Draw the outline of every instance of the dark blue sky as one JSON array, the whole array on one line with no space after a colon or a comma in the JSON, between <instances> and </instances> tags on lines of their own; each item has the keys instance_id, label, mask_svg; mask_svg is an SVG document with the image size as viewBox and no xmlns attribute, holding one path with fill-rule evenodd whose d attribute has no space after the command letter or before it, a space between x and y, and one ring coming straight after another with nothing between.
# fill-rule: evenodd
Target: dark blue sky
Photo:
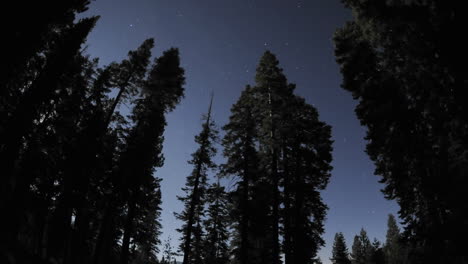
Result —
<instances>
[{"instance_id":1,"label":"dark blue sky","mask_svg":"<svg viewBox=\"0 0 468 264\"><path fill-rule=\"evenodd\" d=\"M330 208L327 218L325 238L327 246L319 252L324 263L329 263L334 233L343 231L350 249L353 237L363 226L368 232L369 236L384 241L387 215L398 210L396 203L385 200L380 192L381 185L373 174L374 167L364 151L365 128L361 127L354 113L355 104L349 93L340 88L341 76L334 58L332 37L335 30L351 18L350 11L345 9L339 0L115 0L96 0L85 15L96 14L102 17L88 39L88 53L99 58L102 65L123 59L129 50L134 49L146 38L155 37L156 46L152 53L158 57L164 50L174 46L180 49L182 63L187 73L186 97L173 113L169 114L164 146L165 165L155 173L163 179L162 187L163 197L163 240L171 236L175 247L179 236L174 230L181 225L173 216L174 211L179 212L182 206L175 197L182 194L181 189L191 168L186 162L196 147L192 137L201 129L201 114L207 111L210 91L215 92L214 117L219 127L227 122L231 105L236 101L246 84L252 84L258 60L267 48L276 54L289 81L297 84L297 92L318 109L321 119L333 127L334 151L332 178L323 198Z\"/></svg>"}]
</instances>

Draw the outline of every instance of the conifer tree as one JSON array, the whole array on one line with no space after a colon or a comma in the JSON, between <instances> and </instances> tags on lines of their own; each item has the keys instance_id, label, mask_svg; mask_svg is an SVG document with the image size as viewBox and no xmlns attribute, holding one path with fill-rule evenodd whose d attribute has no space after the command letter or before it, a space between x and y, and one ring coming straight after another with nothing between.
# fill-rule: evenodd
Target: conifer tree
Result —
<instances>
[{"instance_id":1,"label":"conifer tree","mask_svg":"<svg viewBox=\"0 0 468 264\"><path fill-rule=\"evenodd\" d=\"M39 175L27 173L19 166L24 160L20 160L22 152L32 154L31 149L26 149L28 139L37 140L32 134L38 130L36 125L45 114L44 109L50 108L50 102L57 98L56 90L72 77L66 74L75 73L74 68L82 65L75 60L79 55L79 50L90 31L94 26L97 18L88 18L71 25L59 35L54 47L47 56L46 64L25 89L15 88L24 91L18 98L15 106L3 121L0 130L0 135L2 139L0 143L0 165L4 181L0 188L0 209L8 214L0 220L3 235L0 239L0 247L17 243L18 228L24 209L22 201L27 195L28 189ZM17 207L15 201L19 201Z\"/></svg>"},{"instance_id":2,"label":"conifer tree","mask_svg":"<svg viewBox=\"0 0 468 264\"><path fill-rule=\"evenodd\" d=\"M89 0L53 1L45 3L31 3L26 9L23 2L8 2L5 7L19 19L29 18L35 23L18 23L5 29L4 35L9 37L8 46L17 51L5 54L4 62L10 65L0 73L0 165L5 184L0 187L0 209L10 213L1 219L0 263L56 263L63 264L120 262L125 263L157 263L156 253L159 242L161 201L160 179L152 175L154 168L162 165L163 158L161 154L166 113L172 110L183 95L184 78L176 49L171 49L155 62L153 69L147 74L153 39L146 40L139 49L130 52L127 60L99 69L98 61L82 54L80 48L98 17L75 20L75 14L86 10ZM133 110L131 117L123 117L118 110L122 102L128 103ZM110 94L116 90L118 96L112 100Z\"/></svg>"},{"instance_id":3,"label":"conifer tree","mask_svg":"<svg viewBox=\"0 0 468 264\"><path fill-rule=\"evenodd\" d=\"M367 232L363 229L361 229L360 234L354 237L354 241L352 247L351 258L351 262L354 264L367 264L372 263L373 253L374 255L374 249L367 235Z\"/></svg>"},{"instance_id":4,"label":"conifer tree","mask_svg":"<svg viewBox=\"0 0 468 264\"><path fill-rule=\"evenodd\" d=\"M335 235L333 247L332 252L332 256L331 260L333 264L351 264L348 251L343 234L341 233L336 233Z\"/></svg>"},{"instance_id":5,"label":"conifer tree","mask_svg":"<svg viewBox=\"0 0 468 264\"><path fill-rule=\"evenodd\" d=\"M376 264L384 264L386 263L384 251L381 245L380 241L374 238L374 240L372 244L372 254L371 263Z\"/></svg>"},{"instance_id":6,"label":"conifer tree","mask_svg":"<svg viewBox=\"0 0 468 264\"><path fill-rule=\"evenodd\" d=\"M289 114L284 119L283 132L283 150L282 169L283 177L282 184L284 191L284 209L283 218L285 238L289 232L291 241L290 262L306 262L316 257L317 252L324 242L320 235L324 232L323 225L327 208L320 197L320 190L324 190L330 176L331 148L331 132L329 126L318 120L318 114L315 108L305 103L304 99L296 96L291 103ZM289 225L286 224L289 219Z\"/></svg>"},{"instance_id":7,"label":"conifer tree","mask_svg":"<svg viewBox=\"0 0 468 264\"><path fill-rule=\"evenodd\" d=\"M116 240L117 233L115 233L116 224L113 218L118 216L120 208L125 208L122 230L122 242L120 258L121 263L128 263L131 238L135 235L136 224L134 220L144 216L146 210L150 210L150 216L158 213L159 209L159 179L153 177L154 168L163 166L162 146L164 129L166 124L165 117L166 112L172 111L183 95L184 72L180 65L178 49L169 49L161 57L156 59L142 88L142 97L136 101L132 116L135 125L131 128L127 136L113 176L115 186L108 198L108 203L99 234L96 246L94 263L102 263L111 250L112 241ZM148 198L144 196L142 191L149 186L153 186L153 190L147 190L147 193L156 195L156 204L148 204ZM158 231L157 225L151 230ZM145 208L144 205L151 206Z\"/></svg>"},{"instance_id":8,"label":"conifer tree","mask_svg":"<svg viewBox=\"0 0 468 264\"><path fill-rule=\"evenodd\" d=\"M327 207L322 201L319 192L327 185L331 166L331 134L329 126L318 120L318 114L315 108L305 102L303 98L294 95L295 85L287 82L277 59L272 53L266 52L260 61L256 76L255 97L258 101L255 109L259 123L259 139L262 164L267 175L266 182L271 188L272 203L271 214L273 232L271 240L272 256L279 259L275 252L279 234L279 224L283 224L283 250L285 254L285 263L308 263L315 259L317 251L324 243L320 236L323 232L323 223ZM279 206L282 201L284 209L281 214ZM278 190L282 186L283 194Z\"/></svg>"},{"instance_id":9,"label":"conifer tree","mask_svg":"<svg viewBox=\"0 0 468 264\"><path fill-rule=\"evenodd\" d=\"M162 254L163 252L162 260L161 258L160 264L171 264L173 259L176 254L176 252L174 252L171 242L172 240L170 236L165 240L163 247Z\"/></svg>"},{"instance_id":10,"label":"conifer tree","mask_svg":"<svg viewBox=\"0 0 468 264\"><path fill-rule=\"evenodd\" d=\"M404 245L402 241L402 237L394 215L390 214L388 217L387 227L386 240L385 244L383 248L387 264L395 264L406 263L406 251Z\"/></svg>"},{"instance_id":11,"label":"conifer tree","mask_svg":"<svg viewBox=\"0 0 468 264\"><path fill-rule=\"evenodd\" d=\"M113 63L109 67L113 74L114 78L111 79L111 84L118 89L118 93L109 109L105 123L106 127L109 126L112 117L118 106L129 99L132 95L134 96L138 94L140 88L143 84L149 63L151 55L151 50L154 45L154 40L151 38L144 41L137 50L128 52L128 59L124 60L120 64Z\"/></svg>"},{"instance_id":12,"label":"conifer tree","mask_svg":"<svg viewBox=\"0 0 468 264\"><path fill-rule=\"evenodd\" d=\"M229 222L228 202L225 188L221 186L218 177L218 181L212 184L208 189L206 202L208 207L207 210L206 220L204 222L204 227L206 234L204 240L203 258L205 263L222 264L227 264L229 261L229 247L228 249L229 232L228 228Z\"/></svg>"},{"instance_id":13,"label":"conifer tree","mask_svg":"<svg viewBox=\"0 0 468 264\"><path fill-rule=\"evenodd\" d=\"M254 255L252 251L252 240L254 237L254 231L251 225L258 218L254 217L254 212L258 212L260 208L255 208L252 203L253 196L252 192L252 188L259 179L258 170L258 154L255 145L258 139L256 122L253 111L255 102L253 97L252 88L248 85L232 108L229 123L223 127L226 132L222 142L224 149L223 154L227 158L227 162L222 166L222 170L225 175L232 175L241 178L236 191L234 206L232 214L236 223L235 228L240 240L234 251L235 259L242 264L247 264L249 260L256 264Z\"/></svg>"},{"instance_id":14,"label":"conifer tree","mask_svg":"<svg viewBox=\"0 0 468 264\"><path fill-rule=\"evenodd\" d=\"M33 75L31 73L38 70L36 67L40 57L39 53L48 53L52 48L57 36L74 24L77 14L86 11L90 2L89 0L79 0L75 1L65 1L31 2L26 7L24 2L15 1L5 2L3 8L8 11L9 15L1 18L2 30L4 38L10 40L4 43L4 49L13 52L6 52L3 60L3 64L0 73L0 112L5 109L3 107L7 105L13 101L18 87L22 87L32 80ZM11 23L11 17L16 19L17 23ZM4 117L1 112L0 117Z\"/></svg>"},{"instance_id":15,"label":"conifer tree","mask_svg":"<svg viewBox=\"0 0 468 264\"><path fill-rule=\"evenodd\" d=\"M271 195L271 224L270 228L271 236L267 240L265 247L271 248L270 259L270 263L277 264L280 262L280 246L279 239L280 217L279 213L280 203L280 190L279 192L280 177L278 169L279 152L278 135L278 121L281 109L285 102L284 97L289 95L288 87L286 78L278 66L279 62L271 52L267 51L262 57L257 68L255 79L256 84L255 88L257 97L259 104L256 110L258 115L257 120L264 120L259 128L260 137L259 137L262 147L261 151L263 158L262 164L268 176L268 185L271 189L270 193Z\"/></svg>"},{"instance_id":16,"label":"conifer tree","mask_svg":"<svg viewBox=\"0 0 468 264\"><path fill-rule=\"evenodd\" d=\"M183 264L200 264L202 255L203 245L203 231L201 225L206 201L207 181L207 173L216 167L211 158L216 154L216 149L213 144L217 141L218 133L212 118L212 96L207 115L204 117L205 121L202 127L202 131L195 138L195 142L199 144L199 148L192 155L192 159L188 162L194 166L193 172L187 178L186 185L183 189L187 196L178 197L184 204L184 211L175 215L179 220L183 221L182 227L176 230L182 234L180 249L183 254Z\"/></svg>"},{"instance_id":17,"label":"conifer tree","mask_svg":"<svg viewBox=\"0 0 468 264\"><path fill-rule=\"evenodd\" d=\"M352 264L366 264L365 259L365 254L362 242L359 237L360 236L355 235L354 237L353 246L352 244L351 260Z\"/></svg>"},{"instance_id":18,"label":"conifer tree","mask_svg":"<svg viewBox=\"0 0 468 264\"><path fill-rule=\"evenodd\" d=\"M354 18L335 34L335 53L343 75L343 88L351 92L354 99L358 101L356 113L362 124L367 127L367 152L376 165L376 175L380 175L385 187L383 191L386 197L398 201L401 209L398 213L405 224L405 233L416 253L421 252L419 263L465 263L468 256L466 248L462 246L468 234L466 215L468 204L458 199L464 196L468 183L466 175L468 143L465 139L468 108L466 102L467 95L466 88L467 76L464 72L464 62L468 60L467 40L459 37L466 20L463 11L468 5L463 1L390 1L382 2L344 0L344 4L352 10Z\"/></svg>"},{"instance_id":19,"label":"conifer tree","mask_svg":"<svg viewBox=\"0 0 468 264\"><path fill-rule=\"evenodd\" d=\"M41 72L20 98L18 104L0 128L0 135L2 139L0 147L0 164L3 169L3 173L6 177L0 193L0 207L10 203L9 199L14 195L15 189L25 185L27 186L30 182L19 179L14 174L18 156L21 150L23 141L23 137L29 134L33 128L34 122L38 116L40 107L50 100L60 79L69 67L73 65L73 59L77 54L88 34L95 25L97 18L90 18L81 20L63 33L55 48L49 56L46 64Z\"/></svg>"},{"instance_id":20,"label":"conifer tree","mask_svg":"<svg viewBox=\"0 0 468 264\"><path fill-rule=\"evenodd\" d=\"M121 264L127 264L129 256L129 247L130 239L134 233L134 223L139 213L137 207L147 200L142 195L145 186L151 186L151 182L155 180L153 175L154 168L163 166L162 146L163 140L163 134L166 123L164 115L173 109L183 95L184 91L183 85L185 81L183 74L185 72L180 67L179 54L177 49L170 49L163 54L160 58L156 59L153 67L149 74L148 79L143 87L143 98L138 101L135 107L133 117L135 121L135 126L130 133L127 140L127 146L121 156L118 174L123 193L123 198L127 206L127 212L124 224L121 259ZM156 184L153 191L159 192L159 184Z\"/></svg>"},{"instance_id":21,"label":"conifer tree","mask_svg":"<svg viewBox=\"0 0 468 264\"><path fill-rule=\"evenodd\" d=\"M233 106L229 124L225 126L226 134L223 143L228 161L224 167L224 173L239 177L238 187L233 195L235 218L237 230L234 253L236 260L240 263L275 263L280 261L280 249L285 253L285 263L312 263L316 257L317 251L324 243L320 236L323 232L323 222L327 206L320 199L320 192L327 184L329 176L331 155L330 127L319 121L317 111L302 98L294 95L295 85L288 83L274 54L268 51L262 57L257 69L255 87L247 86L237 103ZM281 234L283 243L281 249L279 243Z\"/></svg>"}]
</instances>

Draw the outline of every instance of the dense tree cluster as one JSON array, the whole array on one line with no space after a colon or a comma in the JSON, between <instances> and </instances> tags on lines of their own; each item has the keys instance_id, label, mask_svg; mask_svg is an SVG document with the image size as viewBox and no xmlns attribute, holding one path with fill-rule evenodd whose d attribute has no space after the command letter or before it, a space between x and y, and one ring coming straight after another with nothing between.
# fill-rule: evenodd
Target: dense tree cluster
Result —
<instances>
[{"instance_id":1,"label":"dense tree cluster","mask_svg":"<svg viewBox=\"0 0 468 264\"><path fill-rule=\"evenodd\" d=\"M81 48L98 17L75 20L76 13L86 10L89 1L53 1L38 4L34 14L43 9L37 20L25 27L20 23L11 26L6 34L10 34L8 45L13 45L5 60L9 68L2 70L0 105L0 163L2 178L0 197L1 220L0 263L110 263L156 263L159 242L161 205L160 178L153 176L154 169L163 165L162 146L166 112L172 111L183 95L184 71L180 67L178 49L170 49L151 63L152 39L145 40L138 49L129 52L128 58L120 62L100 67L97 60L83 54ZM10 12L18 12L18 19L28 15L20 5L12 4ZM128 108L129 115L123 115L118 111L124 103Z\"/></svg>"},{"instance_id":2,"label":"dense tree cluster","mask_svg":"<svg viewBox=\"0 0 468 264\"><path fill-rule=\"evenodd\" d=\"M267 50L260 60L253 85L247 85L233 107L220 141L212 113L212 99L200 133L194 138L198 146L189 162L194 167L179 198L184 209L175 216L183 223L178 230L181 236L179 252L174 251L170 239L163 245L162 258L158 261L161 227L161 176L154 171L164 164L163 145L167 114L173 111L184 95L184 70L180 67L179 50L172 48L152 60L153 39L146 40L124 60L105 65L85 54L82 47L99 17L77 19L77 14L87 10L88 0L35 2L25 9L23 1L9 1L4 8L19 21L34 21L34 23L3 23L3 36L7 39L0 74L0 167L2 178L0 189L0 263L23 263L96 264L105 263L138 264L175 263L175 256L183 256L183 264L304 264L321 263L316 253L324 244L322 237L327 207L320 197L330 178L332 153L331 127L320 120L316 109L295 93L295 85L288 82L275 55ZM402 1L342 0L353 11L354 19L335 33L335 54L343 75L343 86L357 100L356 113L362 124L367 127L367 152L376 165L376 174L381 176L385 197L399 202L404 231L401 235L395 217L390 216L385 244L369 239L364 228L356 235L349 250L342 233L336 233L331 260L335 264L468 263L468 255L464 241L468 234L468 205L466 201L468 157L468 134L467 77L464 65L468 58L467 40L459 35L464 32L466 3L462 1ZM219 142L222 148L223 162L214 164ZM235 183L231 191L222 186L223 176Z\"/></svg>"},{"instance_id":3,"label":"dense tree cluster","mask_svg":"<svg viewBox=\"0 0 468 264\"><path fill-rule=\"evenodd\" d=\"M417 263L468 263L468 251L464 241L468 234L468 205L466 201L468 182L467 172L468 162L467 119L468 115L466 62L468 58L467 39L461 36L466 24L466 1L399 1L343 0L344 4L352 10L355 19L336 32L335 39L335 53L343 75L343 88L349 91L358 102L356 113L362 124L367 127L367 152L376 165L376 174L382 176L381 182L385 184L384 192L387 198L397 200L401 208L400 217L404 220L406 237L413 243L412 260Z\"/></svg>"},{"instance_id":4,"label":"dense tree cluster","mask_svg":"<svg viewBox=\"0 0 468 264\"><path fill-rule=\"evenodd\" d=\"M343 233L337 233L335 236L332 252L332 256L330 259L333 264L384 264L397 263L401 264L410 263L406 253L410 245L406 243L401 235L394 216L389 214L387 234L385 243L383 245L376 239L371 243L366 231L363 228L358 235L354 236L351 252L348 251Z\"/></svg>"},{"instance_id":5,"label":"dense tree cluster","mask_svg":"<svg viewBox=\"0 0 468 264\"><path fill-rule=\"evenodd\" d=\"M164 245L161 261L157 257L161 227L161 179L154 170L165 163L162 150L166 120L165 115L174 109L184 95L184 71L180 66L178 49L171 48L152 61L153 38L146 40L124 60L104 66L83 53L82 46L98 18L75 19L76 14L86 10L89 1L53 2L37 6L41 10L46 7L46 17L38 17L33 29L19 25L6 32L16 49L4 59L11 67L1 72L0 123L0 163L3 177L0 194L0 210L5 213L0 219L0 257L2 263L113 263L130 264L173 263L176 255L169 240ZM318 120L318 112L294 92L294 85L288 83L273 54L266 51L258 68L255 87L247 87L233 108L230 122L224 128L226 133L222 142L226 163L218 168L212 160L217 151L218 132L212 119L211 103L200 133L194 138L199 147L192 156L193 171L187 178L184 196L179 197L185 209L175 216L182 221L180 254L185 264L264 263L280 263L280 254L285 253L285 263L314 263L318 249L324 244L321 237L326 208L319 195L328 183L331 158L330 127ZM236 190L228 193L220 181L222 176L238 178ZM22 16L19 5L11 4L12 11ZM209 178L210 173L217 174L216 178Z\"/></svg>"},{"instance_id":6,"label":"dense tree cluster","mask_svg":"<svg viewBox=\"0 0 468 264\"><path fill-rule=\"evenodd\" d=\"M327 185L330 171L331 153L330 127L318 120L318 112L300 97L294 94L294 85L288 83L282 71L278 66L279 62L271 52L266 52L261 59L257 70L255 86L247 86L232 108L229 123L223 127L225 134L222 141L226 161L217 171L212 159L216 153L217 131L211 119L211 104L201 132L195 139L199 146L190 162L194 166L194 170L187 178L186 186L182 189L186 195L178 198L184 203L184 211L175 215L184 222L179 231L182 236L180 250L183 255L183 264L220 263L281 263L280 255L284 253L284 263L315 263L317 251L324 243L321 237L327 206L321 201L320 192ZM232 177L237 181L236 188L228 194L219 182L219 176ZM210 170L218 174L217 179L210 179L206 173Z\"/></svg>"},{"instance_id":7,"label":"dense tree cluster","mask_svg":"<svg viewBox=\"0 0 468 264\"><path fill-rule=\"evenodd\" d=\"M236 104L232 107L230 121L224 128L226 134L223 140L224 152L227 161L222 167L222 173L239 178L237 189L232 193L234 216L234 229L237 235L233 243L234 258L236 263L281 263L280 255L284 253L284 263L314 263L318 249L324 244L321 237L325 215L327 208L320 196L320 191L327 185L331 168L331 136L330 127L319 120L317 111L302 98L294 94L295 85L289 83L279 67L279 62L273 54L267 51L261 59L257 69L255 86L247 86Z\"/></svg>"}]
</instances>

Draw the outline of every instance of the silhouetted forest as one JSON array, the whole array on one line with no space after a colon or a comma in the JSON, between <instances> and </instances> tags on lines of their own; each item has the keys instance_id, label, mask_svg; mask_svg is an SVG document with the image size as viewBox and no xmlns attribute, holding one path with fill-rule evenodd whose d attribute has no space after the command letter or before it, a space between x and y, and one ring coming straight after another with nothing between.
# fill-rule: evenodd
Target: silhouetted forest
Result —
<instances>
[{"instance_id":1,"label":"silhouetted forest","mask_svg":"<svg viewBox=\"0 0 468 264\"><path fill-rule=\"evenodd\" d=\"M9 15L28 23L11 23L2 31L4 47L0 75L0 226L0 263L94 264L109 263L132 264L173 264L177 255L186 264L305 264L322 263L317 253L324 244L323 236L327 207L320 196L331 178L332 144L332 128L321 120L316 109L295 93L296 86L288 81L275 55L267 50L258 63L254 83L246 86L233 106L228 123L218 128L213 118L212 97L198 134L193 138L197 145L188 163L194 168L188 176L180 199L184 209L174 215L181 222L179 248L173 248L170 239L161 243L161 177L156 170L164 165L163 147L166 115L175 109L184 96L185 79L177 48L172 48L157 56L151 55L154 39L148 39L129 53L126 59L103 66L84 52L84 42L100 17L77 19L77 15L87 10L89 0L52 1L9 1L3 8ZM335 264L464 264L468 263L468 198L468 108L467 41L464 37L466 4L461 1L372 1L343 0L344 5L352 10L354 18L334 33L335 54L343 76L342 86L357 102L356 115L367 130L367 153L376 165L375 174L380 177L385 198L398 201L402 232L394 215L389 215L386 241L370 240L363 228L348 249L343 233L336 233L331 260ZM235 180L236 186L229 192L221 182L225 178ZM216 164L213 159L218 152L224 157L224 163Z\"/></svg>"}]
</instances>

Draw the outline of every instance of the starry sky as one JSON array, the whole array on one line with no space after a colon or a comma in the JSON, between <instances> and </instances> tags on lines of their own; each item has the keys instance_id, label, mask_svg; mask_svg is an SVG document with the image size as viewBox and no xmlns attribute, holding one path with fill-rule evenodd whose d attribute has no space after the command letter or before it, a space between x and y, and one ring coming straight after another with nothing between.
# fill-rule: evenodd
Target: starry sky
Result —
<instances>
[{"instance_id":1,"label":"starry sky","mask_svg":"<svg viewBox=\"0 0 468 264\"><path fill-rule=\"evenodd\" d=\"M379 178L373 175L374 167L365 152L365 129L361 127L354 113L355 102L349 93L340 88L341 76L334 57L332 37L335 30L351 19L351 13L337 0L112 0L95 0L83 16L100 15L100 20L88 39L87 51L91 56L99 57L101 66L125 58L128 51L137 48L145 38L154 37L156 45L152 53L157 56L170 47L179 47L182 64L186 71L186 96L176 110L169 115L164 144L165 165L155 173L162 178L163 207L162 218L163 230L162 241L171 235L173 245L177 247L179 235L174 231L182 224L173 217L173 212L179 212L182 207L176 196L182 194L181 188L192 168L186 162L196 147L193 138L201 129L201 115L207 111L211 90L215 95L213 110L215 120L220 128L227 122L231 105L236 101L246 84L253 84L256 67L259 59L266 49L276 54L289 81L297 84L296 92L317 108L321 119L333 127L334 157L331 181L322 196L329 207L324 236L327 245L318 253L323 262L329 263L334 234L343 231L350 249L353 237L364 226L370 238L385 239L387 215L391 213L396 214L398 207L395 202L385 200L380 190L383 186L377 182ZM233 188L232 182L227 181L228 188ZM221 155L216 161L223 162Z\"/></svg>"}]
</instances>

